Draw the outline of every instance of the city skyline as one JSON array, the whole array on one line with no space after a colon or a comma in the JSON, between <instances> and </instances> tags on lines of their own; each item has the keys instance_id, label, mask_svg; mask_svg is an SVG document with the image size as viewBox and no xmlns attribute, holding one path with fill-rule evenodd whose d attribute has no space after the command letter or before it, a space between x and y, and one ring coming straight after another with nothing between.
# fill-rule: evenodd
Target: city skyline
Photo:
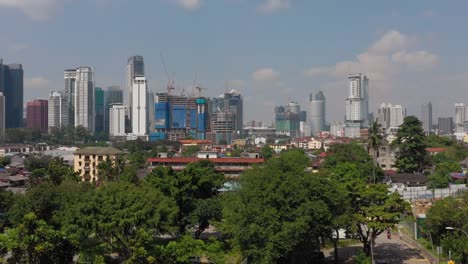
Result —
<instances>
[{"instance_id":1,"label":"city skyline","mask_svg":"<svg viewBox=\"0 0 468 264\"><path fill-rule=\"evenodd\" d=\"M304 107L307 103L307 94L323 89L330 107L327 111L328 121L342 121L344 109L342 105L347 74L362 72L370 78L370 111L375 113L379 102L388 101L398 102L408 107L408 114L418 116L421 104L426 101L433 102L433 116L454 116L453 103L457 101L468 101L463 90L468 83L468 67L464 50L467 40L455 32L462 32L462 25L468 22L463 13L468 4L460 1L448 5L435 1L428 1L423 4L401 2L379 3L364 0L361 5L331 1L317 5L306 1L285 1L286 6L268 5L269 1L194 1L195 5L187 9L171 0L146 2L138 5L117 0L76 2L53 1L37 1L33 7L13 1L0 2L0 19L15 23L15 28L5 28L4 37L0 38L0 45L5 61L22 63L25 69L25 102L35 99L45 99L50 91L61 89L63 82L61 72L71 65L88 65L96 68L96 86L103 87L118 85L125 89L125 74L126 58L138 54L145 58L145 74L151 86L150 91L163 92L167 81L159 54L164 53L170 76L174 73L177 94L190 86L194 80L209 89L204 92L206 96L215 97L227 89L239 89L245 100L245 119L269 121L273 119L271 108L281 103L280 98L296 100ZM122 39L122 32L133 30L142 37ZM366 12L366 16L352 15L359 5ZM79 36L86 31L90 42L81 43ZM88 19L77 27L78 19L84 12ZM329 17L336 17L337 23L329 23ZM361 28L358 33L349 29L357 26ZM261 105L253 104L259 97L262 101ZM351 16L343 28L345 16ZM134 14L122 18L122 13ZM70 46L74 46L74 52L70 52Z\"/></svg>"}]
</instances>

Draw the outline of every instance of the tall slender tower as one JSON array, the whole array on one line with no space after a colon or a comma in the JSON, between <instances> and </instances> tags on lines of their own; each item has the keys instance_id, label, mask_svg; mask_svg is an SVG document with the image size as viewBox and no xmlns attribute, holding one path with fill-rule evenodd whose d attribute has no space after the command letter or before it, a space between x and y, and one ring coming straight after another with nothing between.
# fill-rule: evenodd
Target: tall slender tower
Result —
<instances>
[{"instance_id":1,"label":"tall slender tower","mask_svg":"<svg viewBox=\"0 0 468 264\"><path fill-rule=\"evenodd\" d=\"M1 91L0 93L0 143L6 142L5 141L5 97ZM0 63L1 65L1 60Z\"/></svg>"},{"instance_id":2,"label":"tall slender tower","mask_svg":"<svg viewBox=\"0 0 468 264\"><path fill-rule=\"evenodd\" d=\"M131 123L132 121L132 134L137 135L144 136L142 135L147 135L148 125L148 120L147 115L148 111L147 107L148 99L148 95L147 82L145 77L135 77L133 82L132 101L132 106L133 108L131 112L132 114Z\"/></svg>"},{"instance_id":3,"label":"tall slender tower","mask_svg":"<svg viewBox=\"0 0 468 264\"><path fill-rule=\"evenodd\" d=\"M67 100L66 100L68 105L67 116L68 114L67 121L68 119L67 125L69 125L74 126L75 122L75 91L76 73L76 69L68 69L64 71L64 82L65 86L64 89Z\"/></svg>"},{"instance_id":4,"label":"tall slender tower","mask_svg":"<svg viewBox=\"0 0 468 264\"><path fill-rule=\"evenodd\" d=\"M95 90L94 69L90 67L85 66L81 66L76 69L75 96L75 101L74 126L82 126L92 133L96 132L95 131L95 109L94 111L95 103Z\"/></svg>"},{"instance_id":5,"label":"tall slender tower","mask_svg":"<svg viewBox=\"0 0 468 264\"><path fill-rule=\"evenodd\" d=\"M309 118L308 122L310 125L311 134L313 135L317 135L317 134L325 129L326 99L322 91L320 91L315 94L316 95L310 94L309 100L310 104L309 107L309 112L308 116Z\"/></svg>"},{"instance_id":6,"label":"tall slender tower","mask_svg":"<svg viewBox=\"0 0 468 264\"><path fill-rule=\"evenodd\" d=\"M455 125L455 133L463 133L464 131L464 125L465 121L468 121L467 111L467 105L464 104L466 103L456 103L455 106L455 117L454 121Z\"/></svg>"},{"instance_id":7,"label":"tall slender tower","mask_svg":"<svg viewBox=\"0 0 468 264\"><path fill-rule=\"evenodd\" d=\"M132 109L133 109L132 105L133 101L132 97L133 83L134 79L136 76L141 77L145 76L145 69L143 57L139 55L135 55L128 58L127 66L126 71L127 75L126 76L126 81L127 89L129 96L128 101L130 114L129 112L130 119L133 115L132 114Z\"/></svg>"},{"instance_id":8,"label":"tall slender tower","mask_svg":"<svg viewBox=\"0 0 468 264\"><path fill-rule=\"evenodd\" d=\"M423 124L423 128L425 133L428 134L430 134L432 130L432 106L431 102L429 102L421 105L421 120Z\"/></svg>"},{"instance_id":9,"label":"tall slender tower","mask_svg":"<svg viewBox=\"0 0 468 264\"><path fill-rule=\"evenodd\" d=\"M105 132L109 132L110 113L110 109L113 104L123 104L123 90L119 87L121 86L111 86L109 87L108 87L104 94L105 100L104 98L105 112Z\"/></svg>"},{"instance_id":10,"label":"tall slender tower","mask_svg":"<svg viewBox=\"0 0 468 264\"><path fill-rule=\"evenodd\" d=\"M21 64L14 64L4 65L2 60L0 58L0 92L2 92L5 98L5 128L15 128L23 126L23 69Z\"/></svg>"},{"instance_id":11,"label":"tall slender tower","mask_svg":"<svg viewBox=\"0 0 468 264\"><path fill-rule=\"evenodd\" d=\"M48 129L50 133L53 128L59 128L68 126L69 111L69 105L67 99L67 95L63 92L59 91L55 91L50 93L48 104Z\"/></svg>"},{"instance_id":12,"label":"tall slender tower","mask_svg":"<svg viewBox=\"0 0 468 264\"><path fill-rule=\"evenodd\" d=\"M348 97L346 100L346 116L345 125L346 123L345 133L347 137L360 137L360 129L369 126L369 80L366 75L358 74L356 75L350 75L348 78Z\"/></svg>"}]
</instances>

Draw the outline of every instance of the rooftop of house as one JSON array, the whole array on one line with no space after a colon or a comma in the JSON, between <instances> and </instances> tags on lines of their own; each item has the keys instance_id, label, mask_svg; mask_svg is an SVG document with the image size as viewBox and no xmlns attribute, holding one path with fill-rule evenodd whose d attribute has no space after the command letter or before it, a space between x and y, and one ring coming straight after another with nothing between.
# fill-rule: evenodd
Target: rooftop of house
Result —
<instances>
[{"instance_id":1,"label":"rooftop of house","mask_svg":"<svg viewBox=\"0 0 468 264\"><path fill-rule=\"evenodd\" d=\"M423 184L428 182L429 180L427 176L419 174L395 174L393 175L389 175L389 180L390 178L391 183L418 183Z\"/></svg>"},{"instance_id":2,"label":"rooftop of house","mask_svg":"<svg viewBox=\"0 0 468 264\"><path fill-rule=\"evenodd\" d=\"M120 155L125 153L113 147L86 147L76 151L74 154L89 155Z\"/></svg>"}]
</instances>

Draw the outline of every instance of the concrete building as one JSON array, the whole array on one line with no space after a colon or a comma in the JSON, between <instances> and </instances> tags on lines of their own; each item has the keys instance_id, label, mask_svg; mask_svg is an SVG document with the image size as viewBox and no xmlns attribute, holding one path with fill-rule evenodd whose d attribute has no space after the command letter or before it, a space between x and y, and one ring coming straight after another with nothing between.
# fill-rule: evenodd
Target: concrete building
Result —
<instances>
[{"instance_id":1,"label":"concrete building","mask_svg":"<svg viewBox=\"0 0 468 264\"><path fill-rule=\"evenodd\" d=\"M391 121L390 112L390 108L391 104L382 103L378 109L378 122L381 126L383 130L384 129L386 130L390 128L390 119Z\"/></svg>"},{"instance_id":2,"label":"concrete building","mask_svg":"<svg viewBox=\"0 0 468 264\"><path fill-rule=\"evenodd\" d=\"M133 86L135 77L144 77L145 75L145 68L144 61L143 57L139 55L135 55L128 58L126 70L126 83L128 95L129 95L128 100L129 111L129 116L132 117L133 105L133 100L132 96L133 90Z\"/></svg>"},{"instance_id":3,"label":"concrete building","mask_svg":"<svg viewBox=\"0 0 468 264\"><path fill-rule=\"evenodd\" d=\"M234 129L234 113L230 111L221 111L212 114L211 119L211 132L207 132L207 140L209 140L215 145L230 145L233 140L237 139L237 134Z\"/></svg>"},{"instance_id":4,"label":"concrete building","mask_svg":"<svg viewBox=\"0 0 468 264\"><path fill-rule=\"evenodd\" d=\"M68 119L69 115L68 114L69 106L66 93L58 91L50 92L48 103L48 130L50 133L52 129L55 128L67 127L69 123L68 124Z\"/></svg>"},{"instance_id":5,"label":"concrete building","mask_svg":"<svg viewBox=\"0 0 468 264\"><path fill-rule=\"evenodd\" d=\"M423 124L423 127L424 131L427 135L431 133L432 129L432 123L433 119L432 114L432 106L431 102L429 102L421 105L421 115L420 117Z\"/></svg>"},{"instance_id":6,"label":"concrete building","mask_svg":"<svg viewBox=\"0 0 468 264\"><path fill-rule=\"evenodd\" d=\"M401 105L392 105L394 106L390 106L390 128L398 128L402 123L403 125L403 121L406 116L406 108Z\"/></svg>"},{"instance_id":7,"label":"concrete building","mask_svg":"<svg viewBox=\"0 0 468 264\"><path fill-rule=\"evenodd\" d=\"M23 73L23 69L21 64L8 64L10 65L3 64L3 60L0 58L0 92L4 94L5 100L5 128L17 128L23 126L23 81L24 80Z\"/></svg>"},{"instance_id":8,"label":"concrete building","mask_svg":"<svg viewBox=\"0 0 468 264\"><path fill-rule=\"evenodd\" d=\"M132 124L132 135L143 136L148 134L148 116L147 118L148 110L147 104L148 102L148 96L147 81L145 77L140 77L136 76L133 81L132 100L131 122Z\"/></svg>"},{"instance_id":9,"label":"concrete building","mask_svg":"<svg viewBox=\"0 0 468 264\"><path fill-rule=\"evenodd\" d=\"M94 69L90 67L85 66L81 66L76 69L75 94L74 99L75 97L74 124L76 126L82 126L87 129L91 133L95 133L95 90Z\"/></svg>"},{"instance_id":10,"label":"concrete building","mask_svg":"<svg viewBox=\"0 0 468 264\"><path fill-rule=\"evenodd\" d=\"M446 118L438 118L438 134L441 135L445 135L452 134L453 132L453 121L452 117L448 117Z\"/></svg>"},{"instance_id":11,"label":"concrete building","mask_svg":"<svg viewBox=\"0 0 468 264\"><path fill-rule=\"evenodd\" d=\"M104 92L105 118L105 122L104 120L105 126L105 132L109 134L109 125L110 117L109 119L110 109L113 104L123 104L123 90L119 87L121 86L110 86Z\"/></svg>"},{"instance_id":12,"label":"concrete building","mask_svg":"<svg viewBox=\"0 0 468 264\"><path fill-rule=\"evenodd\" d=\"M455 129L455 133L463 133L465 132L464 127L464 123L467 122L468 122L468 106L464 103L456 103L455 106L455 116L454 121Z\"/></svg>"},{"instance_id":13,"label":"concrete building","mask_svg":"<svg viewBox=\"0 0 468 264\"><path fill-rule=\"evenodd\" d=\"M113 137L116 137L125 136L125 118L126 106L125 106L121 104L114 104L110 106L109 115L109 135Z\"/></svg>"},{"instance_id":14,"label":"concrete building","mask_svg":"<svg viewBox=\"0 0 468 264\"><path fill-rule=\"evenodd\" d=\"M300 121L300 126L299 124L300 130L300 137L308 137L312 134L311 131L311 127L310 123L302 121Z\"/></svg>"},{"instance_id":15,"label":"concrete building","mask_svg":"<svg viewBox=\"0 0 468 264\"><path fill-rule=\"evenodd\" d=\"M279 106L275 107L275 126L277 135L284 135L288 136L292 138L300 137L300 106L297 102L291 101L285 106Z\"/></svg>"},{"instance_id":16,"label":"concrete building","mask_svg":"<svg viewBox=\"0 0 468 264\"><path fill-rule=\"evenodd\" d=\"M348 96L346 100L345 130L346 137L360 137L361 128L369 127L369 80L366 75L358 74L356 75L350 75L348 78Z\"/></svg>"},{"instance_id":17,"label":"concrete building","mask_svg":"<svg viewBox=\"0 0 468 264\"><path fill-rule=\"evenodd\" d=\"M147 105L148 113L147 111L148 125L148 131L150 134L155 132L155 100L156 100L154 92L148 92L148 100Z\"/></svg>"},{"instance_id":18,"label":"concrete building","mask_svg":"<svg viewBox=\"0 0 468 264\"><path fill-rule=\"evenodd\" d=\"M0 143L6 142L5 141L5 117L6 119L5 112L5 97L1 91L0 94Z\"/></svg>"},{"instance_id":19,"label":"concrete building","mask_svg":"<svg viewBox=\"0 0 468 264\"><path fill-rule=\"evenodd\" d=\"M318 91L315 95L310 94L309 99L309 107L308 122L310 125L311 135L316 136L320 132L324 131L326 122L325 118L326 110L326 99L322 91Z\"/></svg>"},{"instance_id":20,"label":"concrete building","mask_svg":"<svg viewBox=\"0 0 468 264\"><path fill-rule=\"evenodd\" d=\"M40 133L47 133L48 127L48 100L35 100L27 103L27 108L26 127L32 129L37 130L42 132Z\"/></svg>"},{"instance_id":21,"label":"concrete building","mask_svg":"<svg viewBox=\"0 0 468 264\"><path fill-rule=\"evenodd\" d=\"M236 133L238 137L241 137L243 132L243 99L240 93L236 90L231 90L230 92L222 94L218 97L212 99L212 108L211 113L221 112L226 111L230 111L233 119L233 127L234 133Z\"/></svg>"},{"instance_id":22,"label":"concrete building","mask_svg":"<svg viewBox=\"0 0 468 264\"><path fill-rule=\"evenodd\" d=\"M118 157L124 154L123 152L117 149L110 147L87 147L82 149L77 150L74 154L74 171L78 173L79 176L83 182L97 182L100 180L99 177L98 165L103 162L110 159L115 163Z\"/></svg>"},{"instance_id":23,"label":"concrete building","mask_svg":"<svg viewBox=\"0 0 468 264\"><path fill-rule=\"evenodd\" d=\"M335 137L344 137L345 135L345 127L343 123L339 122L332 122L330 125L330 135L334 136Z\"/></svg>"}]
</instances>

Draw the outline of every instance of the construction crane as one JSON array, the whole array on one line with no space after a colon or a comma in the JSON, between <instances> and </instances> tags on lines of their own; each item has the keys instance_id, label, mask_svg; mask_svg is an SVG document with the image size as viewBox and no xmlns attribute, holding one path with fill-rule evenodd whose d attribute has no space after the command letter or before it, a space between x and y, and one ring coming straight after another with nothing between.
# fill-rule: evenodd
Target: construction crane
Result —
<instances>
[{"instance_id":1,"label":"construction crane","mask_svg":"<svg viewBox=\"0 0 468 264\"><path fill-rule=\"evenodd\" d=\"M198 92L199 93L199 97L201 97L202 91L203 90L209 90L207 88L203 88L203 87L196 86L195 88Z\"/></svg>"},{"instance_id":2,"label":"construction crane","mask_svg":"<svg viewBox=\"0 0 468 264\"><path fill-rule=\"evenodd\" d=\"M175 89L174 84L174 80L171 78L169 76L165 61L163 56L161 52L160 55L162 62L165 73L167 80L167 91L168 95L171 95L172 90L174 90Z\"/></svg>"}]
</instances>

